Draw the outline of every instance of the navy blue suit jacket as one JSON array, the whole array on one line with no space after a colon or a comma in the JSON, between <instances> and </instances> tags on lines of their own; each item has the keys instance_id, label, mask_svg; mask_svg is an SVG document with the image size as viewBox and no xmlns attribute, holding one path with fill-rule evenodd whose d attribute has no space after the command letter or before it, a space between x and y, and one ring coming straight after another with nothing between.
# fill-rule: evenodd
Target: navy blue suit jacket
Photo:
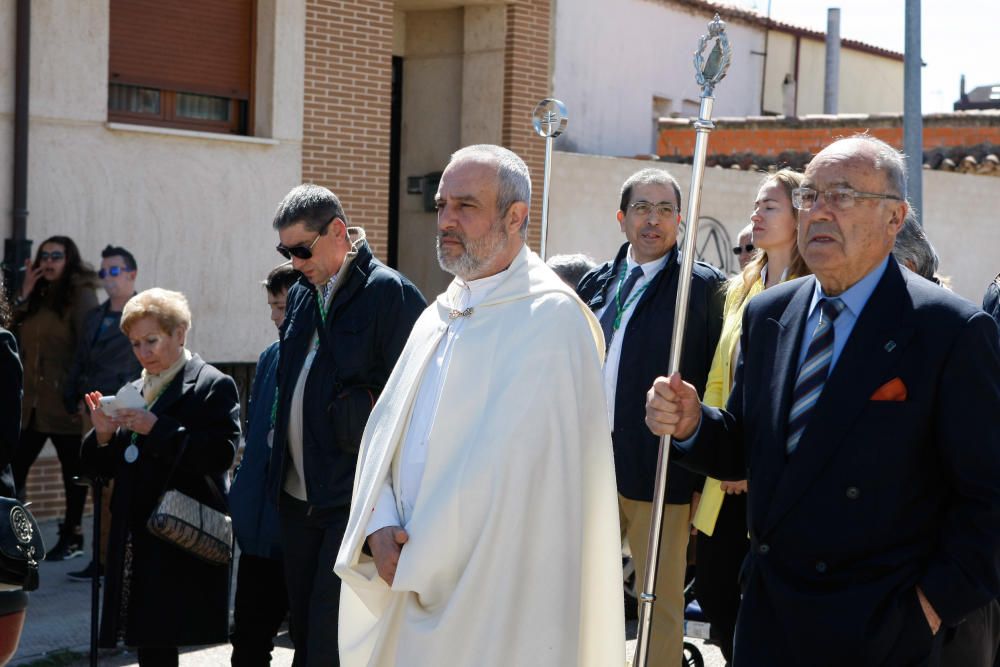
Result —
<instances>
[{"instance_id":1,"label":"navy blue suit jacket","mask_svg":"<svg viewBox=\"0 0 1000 667\"><path fill-rule=\"evenodd\" d=\"M804 278L771 288L748 303L742 335L743 358L726 411L703 407L702 427L690 453L675 449L682 464L720 479L749 479L748 517L752 546L742 574L745 590L736 635L736 663L743 665L903 665L925 660L931 649L931 635L915 593L918 584L947 626L1000 594L1000 348L996 324L980 309L900 267L893 259L860 316L830 376L794 455L785 457L787 418L814 277ZM897 377L906 386L906 400L876 401L871 398L880 387Z\"/></svg>"}]
</instances>

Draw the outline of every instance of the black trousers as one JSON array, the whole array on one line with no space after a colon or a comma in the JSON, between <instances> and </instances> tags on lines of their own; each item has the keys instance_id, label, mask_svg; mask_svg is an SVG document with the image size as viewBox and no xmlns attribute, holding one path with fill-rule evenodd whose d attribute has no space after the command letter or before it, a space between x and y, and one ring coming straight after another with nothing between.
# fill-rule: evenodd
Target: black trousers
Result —
<instances>
[{"instance_id":1,"label":"black trousers","mask_svg":"<svg viewBox=\"0 0 1000 667\"><path fill-rule=\"evenodd\" d=\"M723 502L713 535L709 536L699 532L696 541L696 597L711 625L711 638L717 642L727 662L732 662L734 637L741 596L738 580L740 569L749 549L748 529L746 524L747 498L746 493L738 495L727 495Z\"/></svg>"},{"instance_id":2,"label":"black trousers","mask_svg":"<svg viewBox=\"0 0 1000 667\"><path fill-rule=\"evenodd\" d=\"M287 614L289 605L283 561L242 553L239 558L234 608L234 627L230 638L233 649L231 660L232 667L253 667L270 665L276 635Z\"/></svg>"},{"instance_id":3,"label":"black trousers","mask_svg":"<svg viewBox=\"0 0 1000 667\"><path fill-rule=\"evenodd\" d=\"M81 457L80 453L82 442L79 434L52 434L39 432L30 427L21 432L20 439L12 460L12 468L18 496L23 498L26 491L26 479L31 468L45 444L51 438L60 462L66 500L65 529L80 527L88 488L72 483L72 478L80 474Z\"/></svg>"},{"instance_id":4,"label":"black trousers","mask_svg":"<svg viewBox=\"0 0 1000 667\"><path fill-rule=\"evenodd\" d=\"M962 623L953 628L941 628L944 638L941 657L941 667L992 667L1000 661L1000 652L997 647L1000 643L1000 604L995 600L969 614Z\"/></svg>"},{"instance_id":5,"label":"black trousers","mask_svg":"<svg viewBox=\"0 0 1000 667\"><path fill-rule=\"evenodd\" d=\"M279 503L284 561L291 616L290 632L295 648L293 667L339 667L338 640L338 618L341 581L332 570L346 528L350 507L318 508L283 493Z\"/></svg>"},{"instance_id":6,"label":"black trousers","mask_svg":"<svg viewBox=\"0 0 1000 667\"><path fill-rule=\"evenodd\" d=\"M138 663L140 667L177 667L179 662L179 655L177 647L139 647L137 650Z\"/></svg>"}]
</instances>

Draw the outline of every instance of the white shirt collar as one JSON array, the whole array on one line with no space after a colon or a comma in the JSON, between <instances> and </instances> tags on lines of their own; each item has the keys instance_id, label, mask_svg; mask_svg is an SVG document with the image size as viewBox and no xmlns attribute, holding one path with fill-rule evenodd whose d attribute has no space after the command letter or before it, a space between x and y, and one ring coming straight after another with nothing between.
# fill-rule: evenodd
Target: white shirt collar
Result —
<instances>
[{"instance_id":1,"label":"white shirt collar","mask_svg":"<svg viewBox=\"0 0 1000 667\"><path fill-rule=\"evenodd\" d=\"M762 268L760 272L760 277L764 285L768 284L767 283L767 278L768 264L765 264ZM784 282L788 279L788 275L790 267L786 267L781 276L780 277L779 282Z\"/></svg>"},{"instance_id":2,"label":"white shirt collar","mask_svg":"<svg viewBox=\"0 0 1000 667\"><path fill-rule=\"evenodd\" d=\"M632 246L629 245L626 258L626 275L630 274L637 266L641 266L645 280L648 280L657 274L666 264L668 260L673 254L675 248L672 248L662 257L640 265L634 260Z\"/></svg>"}]
</instances>

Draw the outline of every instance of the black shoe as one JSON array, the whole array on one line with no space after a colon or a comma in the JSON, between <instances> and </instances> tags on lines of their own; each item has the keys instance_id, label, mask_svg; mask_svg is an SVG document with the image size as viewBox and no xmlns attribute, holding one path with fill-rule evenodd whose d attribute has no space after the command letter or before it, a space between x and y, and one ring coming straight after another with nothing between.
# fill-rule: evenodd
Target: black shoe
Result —
<instances>
[{"instance_id":1,"label":"black shoe","mask_svg":"<svg viewBox=\"0 0 1000 667\"><path fill-rule=\"evenodd\" d=\"M67 573L67 577L72 580L75 581L87 582L92 580L95 574L99 577L103 577L103 567L94 561L92 560L84 570Z\"/></svg>"},{"instance_id":2,"label":"black shoe","mask_svg":"<svg viewBox=\"0 0 1000 667\"><path fill-rule=\"evenodd\" d=\"M46 555L45 559L49 561L60 561L67 560L83 555L84 538L82 534L75 533L72 528L65 527L64 524L60 524L60 538L56 545Z\"/></svg>"}]
</instances>

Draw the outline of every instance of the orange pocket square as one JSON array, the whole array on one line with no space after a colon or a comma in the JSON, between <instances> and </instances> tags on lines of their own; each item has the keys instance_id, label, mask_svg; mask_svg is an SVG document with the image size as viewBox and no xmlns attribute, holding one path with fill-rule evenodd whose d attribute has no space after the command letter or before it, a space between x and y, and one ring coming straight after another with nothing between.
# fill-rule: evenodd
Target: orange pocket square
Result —
<instances>
[{"instance_id":1,"label":"orange pocket square","mask_svg":"<svg viewBox=\"0 0 1000 667\"><path fill-rule=\"evenodd\" d=\"M884 384L875 391L869 400L876 401L905 401L907 397L907 388L900 378L896 377Z\"/></svg>"}]
</instances>

